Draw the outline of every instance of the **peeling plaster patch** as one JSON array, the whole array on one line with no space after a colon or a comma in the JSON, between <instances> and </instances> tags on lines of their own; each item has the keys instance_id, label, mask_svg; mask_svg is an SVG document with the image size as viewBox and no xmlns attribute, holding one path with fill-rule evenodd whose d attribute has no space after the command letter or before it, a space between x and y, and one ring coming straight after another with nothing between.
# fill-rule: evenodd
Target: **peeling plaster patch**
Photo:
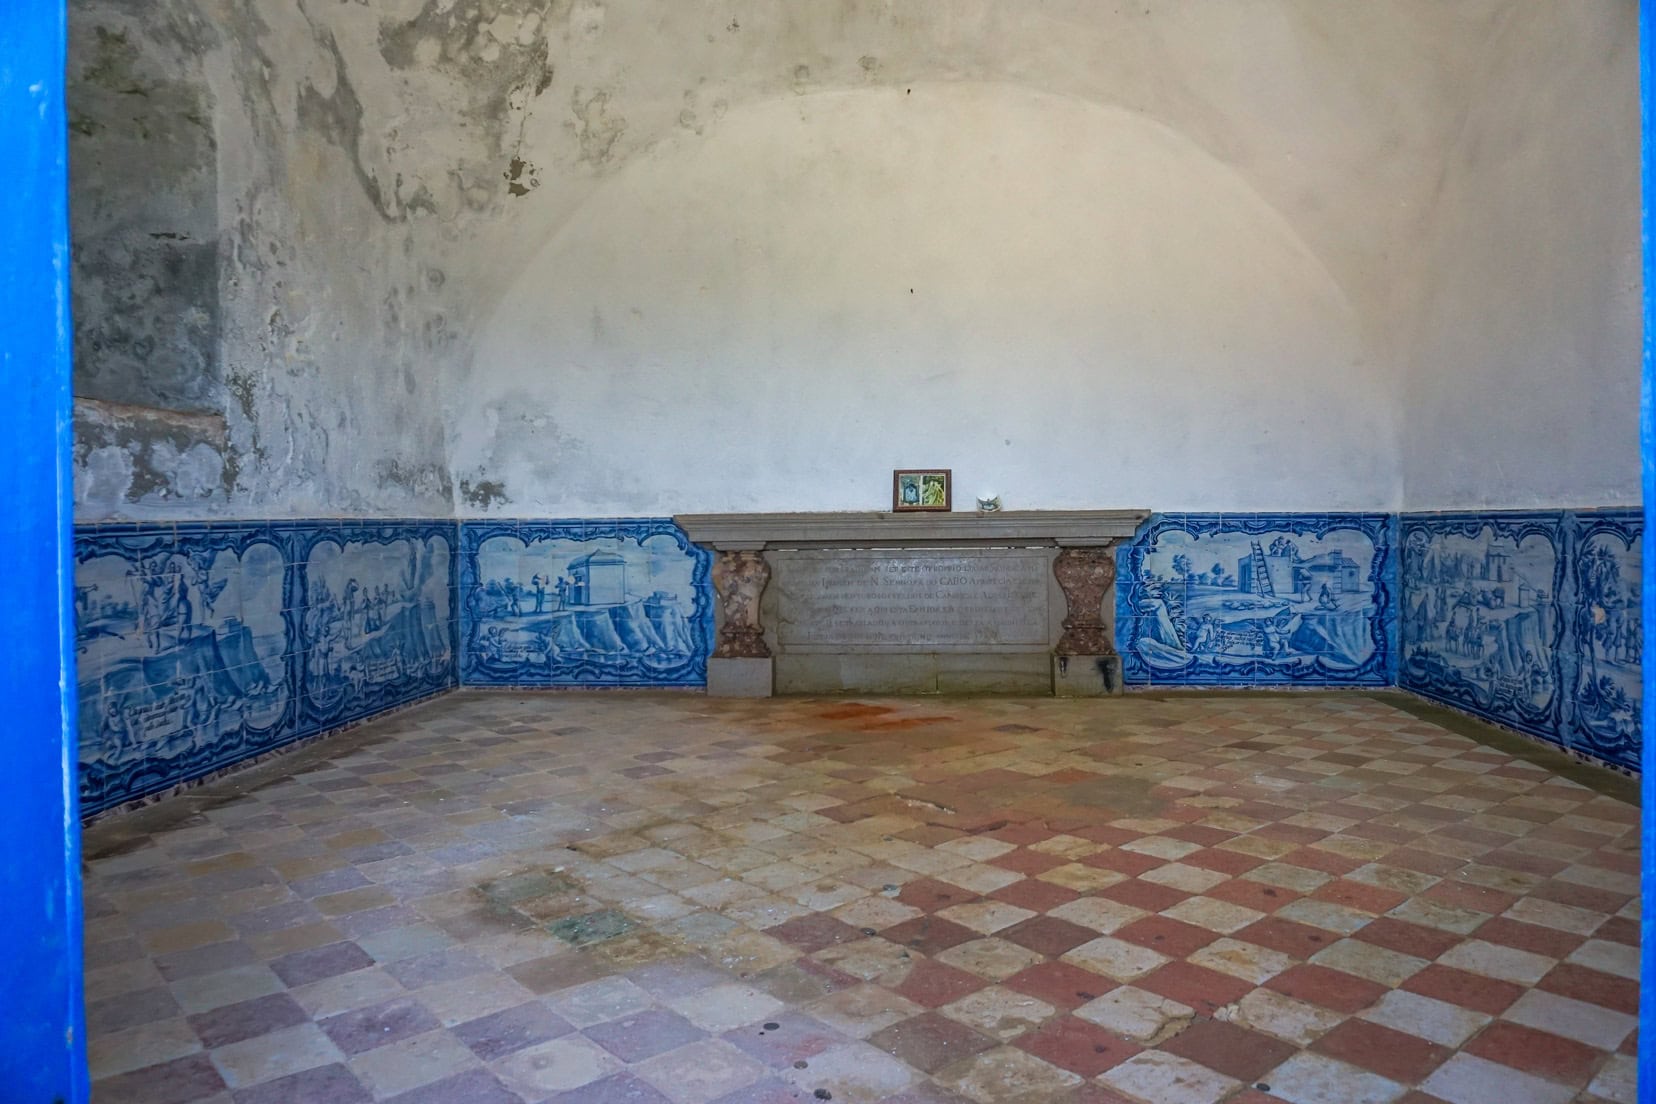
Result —
<instances>
[{"instance_id":1,"label":"peeling plaster patch","mask_svg":"<svg viewBox=\"0 0 1656 1104\"><path fill-rule=\"evenodd\" d=\"M536 167L519 157L514 157L510 162L507 171L503 174L509 193L515 197L527 196L531 190L540 186L540 181Z\"/></svg>"},{"instance_id":2,"label":"peeling plaster patch","mask_svg":"<svg viewBox=\"0 0 1656 1104\"><path fill-rule=\"evenodd\" d=\"M441 462L412 462L388 458L375 463L376 478L382 487L398 489L419 495L452 499L453 489L450 475L445 464Z\"/></svg>"},{"instance_id":3,"label":"peeling plaster patch","mask_svg":"<svg viewBox=\"0 0 1656 1104\"><path fill-rule=\"evenodd\" d=\"M129 492L133 478L133 456L126 448L110 445L82 449L77 443L74 485L74 495L78 510L95 506L102 513L114 514L119 512L119 507L129 501Z\"/></svg>"},{"instance_id":4,"label":"peeling plaster patch","mask_svg":"<svg viewBox=\"0 0 1656 1104\"><path fill-rule=\"evenodd\" d=\"M545 0L428 0L418 14L406 22L384 21L379 28L379 51L386 64L397 70L432 70L449 75L468 95L460 110L490 129L498 148L503 146L513 106L521 110L525 102L509 103L512 93L528 89L536 97L549 87L554 77L542 14Z\"/></svg>"},{"instance_id":5,"label":"peeling plaster patch","mask_svg":"<svg viewBox=\"0 0 1656 1104\"><path fill-rule=\"evenodd\" d=\"M488 509L498 503L503 505L511 501L502 482L497 480L484 480L474 483L463 478L460 483L461 495L465 502L480 509Z\"/></svg>"},{"instance_id":6,"label":"peeling plaster patch","mask_svg":"<svg viewBox=\"0 0 1656 1104\"><path fill-rule=\"evenodd\" d=\"M571 108L576 121L565 125L577 137L581 150L580 160L594 165L603 165L611 160L614 147L626 128L627 121L622 115L609 113L610 93L602 90L587 93L578 86L572 93Z\"/></svg>"},{"instance_id":7,"label":"peeling plaster patch","mask_svg":"<svg viewBox=\"0 0 1656 1104\"><path fill-rule=\"evenodd\" d=\"M226 467L223 452L199 441L180 451L171 440L153 442L149 449L148 466L157 476L166 476L166 484L158 490L163 497L172 496L193 499L203 499L228 489L224 477Z\"/></svg>"},{"instance_id":8,"label":"peeling plaster patch","mask_svg":"<svg viewBox=\"0 0 1656 1104\"><path fill-rule=\"evenodd\" d=\"M364 108L349 78L346 62L333 35L322 30L318 35L319 44L333 59L334 87L326 94L308 81L299 92L298 119L301 126L341 149L347 156L358 182L378 213L388 221L399 221L407 218L411 210L420 208L435 209L430 198L421 187L405 199L399 193L402 180L399 175L391 189L385 188L373 169L364 163L362 149Z\"/></svg>"},{"instance_id":9,"label":"peeling plaster patch","mask_svg":"<svg viewBox=\"0 0 1656 1104\"><path fill-rule=\"evenodd\" d=\"M535 508L556 516L566 490L578 479L594 500L608 502L617 514L646 513L661 506L661 486L646 484L628 464L618 463L612 450L595 446L568 432L544 412L555 408L549 395L516 388L467 417L453 461L457 468L469 474L459 482L463 504L485 509L497 501L533 502ZM508 500L501 485L511 485L517 494ZM492 491L495 498L478 499L473 492ZM525 487L532 498L523 498Z\"/></svg>"},{"instance_id":10,"label":"peeling plaster patch","mask_svg":"<svg viewBox=\"0 0 1656 1104\"><path fill-rule=\"evenodd\" d=\"M119 515L125 506L177 502L207 503L226 500L237 472L228 447L225 419L218 415L190 414L77 398L74 411L74 457L77 506L84 511Z\"/></svg>"}]
</instances>

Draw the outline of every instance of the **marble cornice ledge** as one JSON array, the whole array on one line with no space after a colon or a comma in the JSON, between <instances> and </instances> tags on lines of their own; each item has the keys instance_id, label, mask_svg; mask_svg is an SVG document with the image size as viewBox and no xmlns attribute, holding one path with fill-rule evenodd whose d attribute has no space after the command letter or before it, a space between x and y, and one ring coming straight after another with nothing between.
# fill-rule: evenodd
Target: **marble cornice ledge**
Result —
<instances>
[{"instance_id":1,"label":"marble cornice ledge","mask_svg":"<svg viewBox=\"0 0 1656 1104\"><path fill-rule=\"evenodd\" d=\"M1040 510L988 513L966 512L843 512L691 514L674 515L673 520L693 542L722 551L797 548L959 547L970 546L1069 547L1108 546L1132 536L1151 513L1146 509L1113 510Z\"/></svg>"}]
</instances>

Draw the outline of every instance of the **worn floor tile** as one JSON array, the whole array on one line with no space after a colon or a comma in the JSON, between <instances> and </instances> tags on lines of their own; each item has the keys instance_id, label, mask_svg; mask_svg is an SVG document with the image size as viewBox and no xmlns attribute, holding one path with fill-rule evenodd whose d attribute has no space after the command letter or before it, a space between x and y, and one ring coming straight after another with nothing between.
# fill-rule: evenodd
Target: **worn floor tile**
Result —
<instances>
[{"instance_id":1,"label":"worn floor tile","mask_svg":"<svg viewBox=\"0 0 1656 1104\"><path fill-rule=\"evenodd\" d=\"M512 1104L775 1104L827 1097L840 1104L1409 1103L1508 1104L1633 1100L1631 1040L1637 1016L1637 810L1363 694L1192 696L1091 701L985 699L724 701L670 694L541 695L460 693L327 740L181 798L94 825L86 834L87 980L96 1099L164 1104L275 1104L295 1101Z\"/></svg>"}]
</instances>

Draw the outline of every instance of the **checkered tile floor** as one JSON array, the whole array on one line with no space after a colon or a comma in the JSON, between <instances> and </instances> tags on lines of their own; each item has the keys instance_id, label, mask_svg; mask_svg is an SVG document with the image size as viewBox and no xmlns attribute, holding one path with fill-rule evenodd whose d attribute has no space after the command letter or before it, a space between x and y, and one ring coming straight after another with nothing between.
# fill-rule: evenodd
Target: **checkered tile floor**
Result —
<instances>
[{"instance_id":1,"label":"checkered tile floor","mask_svg":"<svg viewBox=\"0 0 1656 1104\"><path fill-rule=\"evenodd\" d=\"M1029 700L711 701L698 696L457 694L88 832L86 960L92 1061L98 1104L333 1102L887 1102L1245 1104L1549 1104L1635 1100L1638 811L1365 695L1197 696L1100 702Z\"/></svg>"}]
</instances>

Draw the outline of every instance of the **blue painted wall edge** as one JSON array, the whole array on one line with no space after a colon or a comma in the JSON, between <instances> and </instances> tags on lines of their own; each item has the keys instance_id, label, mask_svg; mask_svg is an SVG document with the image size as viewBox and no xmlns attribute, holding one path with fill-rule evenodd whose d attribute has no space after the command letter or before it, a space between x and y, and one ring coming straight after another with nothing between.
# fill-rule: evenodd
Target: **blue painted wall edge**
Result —
<instances>
[{"instance_id":1,"label":"blue painted wall edge","mask_svg":"<svg viewBox=\"0 0 1656 1104\"><path fill-rule=\"evenodd\" d=\"M0 935L7 952L0 960L0 986L8 1001L0 1026L0 1092L13 1101L82 1103L88 1098L82 985L80 876L73 698L70 434L71 399L65 105L66 10L62 2L14 5L0 23L0 161L11 169L0 203L0 367L9 400L0 405L0 436L12 444L8 509L0 513L0 540L8 551L10 588L0 610L0 638L19 643L6 652L4 700L9 720L5 770L0 772L0 839L6 840L0 871Z\"/></svg>"},{"instance_id":2,"label":"blue painted wall edge","mask_svg":"<svg viewBox=\"0 0 1656 1104\"><path fill-rule=\"evenodd\" d=\"M1656 224L1653 220L1651 198L1656 191L1656 55L1656 0L1642 0L1640 7L1640 51L1642 179L1642 245L1644 288L1644 335L1641 406L1641 461L1646 531L1656 517ZM1641 782L1642 814L1641 998L1638 1055L1638 1100L1656 1100L1656 986L1656 770L1651 769L1648 743L1644 748ZM1656 721L1656 663L1652 663L1652 646L1647 639L1643 653L1643 723L1647 733ZM1656 611L1656 556L1648 556L1643 563L1643 619L1648 625Z\"/></svg>"}]
</instances>

